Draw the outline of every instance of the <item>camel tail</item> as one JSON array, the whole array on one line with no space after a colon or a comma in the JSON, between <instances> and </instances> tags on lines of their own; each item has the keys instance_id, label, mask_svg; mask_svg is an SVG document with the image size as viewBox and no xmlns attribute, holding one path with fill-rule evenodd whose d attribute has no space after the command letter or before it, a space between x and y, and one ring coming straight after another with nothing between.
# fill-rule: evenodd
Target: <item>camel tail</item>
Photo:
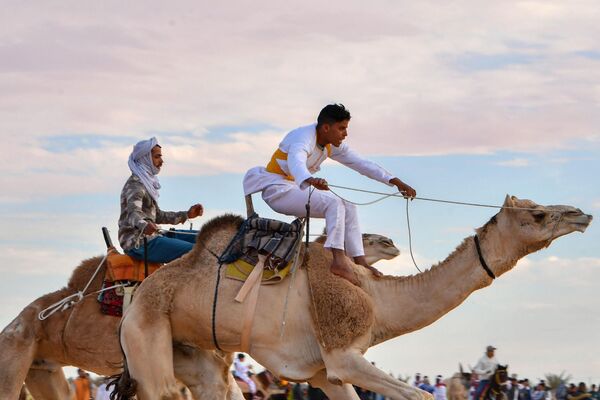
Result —
<instances>
[{"instance_id":1,"label":"camel tail","mask_svg":"<svg viewBox=\"0 0 600 400\"><path fill-rule=\"evenodd\" d=\"M134 379L132 379L129 373L126 361L124 361L123 366L123 372L119 374L113 375L109 377L109 381L107 388L110 394L110 400L130 400L134 399L137 392L137 381ZM115 389L111 389L112 386Z\"/></svg>"},{"instance_id":2,"label":"camel tail","mask_svg":"<svg viewBox=\"0 0 600 400\"><path fill-rule=\"evenodd\" d=\"M123 358L123 373L113 375L109 377L109 382L107 385L107 389L110 394L109 396L110 400L133 400L137 392L137 381L130 376L127 364L127 360L122 345L119 340L120 347ZM121 323L118 329L118 337L121 338ZM114 387L114 389L110 388Z\"/></svg>"}]
</instances>

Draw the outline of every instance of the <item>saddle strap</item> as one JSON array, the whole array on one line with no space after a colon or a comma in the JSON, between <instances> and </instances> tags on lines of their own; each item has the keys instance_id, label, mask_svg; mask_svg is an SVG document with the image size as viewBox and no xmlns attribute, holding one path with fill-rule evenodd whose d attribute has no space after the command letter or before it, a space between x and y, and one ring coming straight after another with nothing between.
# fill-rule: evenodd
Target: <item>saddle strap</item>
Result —
<instances>
[{"instance_id":1,"label":"saddle strap","mask_svg":"<svg viewBox=\"0 0 600 400\"><path fill-rule=\"evenodd\" d=\"M253 321L255 313L264 267L266 256L259 254L259 261L238 293L235 300L241 303L248 298L244 308L244 318L241 336L241 350L247 353L250 351L250 339Z\"/></svg>"},{"instance_id":2,"label":"saddle strap","mask_svg":"<svg viewBox=\"0 0 600 400\"><path fill-rule=\"evenodd\" d=\"M124 313L131 303L133 295L138 285L133 285L135 286L129 286L122 288L124 289L124 293L122 311Z\"/></svg>"}]
</instances>

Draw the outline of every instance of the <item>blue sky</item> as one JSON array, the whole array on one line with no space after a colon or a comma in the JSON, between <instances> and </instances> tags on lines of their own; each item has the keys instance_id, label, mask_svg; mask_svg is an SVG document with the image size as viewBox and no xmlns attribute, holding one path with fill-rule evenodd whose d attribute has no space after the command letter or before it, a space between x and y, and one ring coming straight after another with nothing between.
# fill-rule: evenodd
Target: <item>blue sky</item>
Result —
<instances>
[{"instance_id":1,"label":"blue sky","mask_svg":"<svg viewBox=\"0 0 600 400\"><path fill-rule=\"evenodd\" d=\"M175 3L106 1L100 4L9 2L5 7L11 16L0 30L0 131L3 141L0 212L4 227L0 236L0 326L4 326L37 296L60 288L80 260L104 252L100 226L108 226L116 240L120 189L128 174L126 160L134 142L155 135L162 144L166 162L162 175L161 208L179 211L200 200L208 214L193 223L197 227L208 218L224 212L244 212L241 179L248 167L265 164L282 136L294 127L311 123L324 103L343 102L352 111L349 145L412 184L423 197L501 205L506 193L545 204L571 204L597 217L600 210L600 117L598 23L600 10L594 1L580 1L576 8L558 1L460 2L450 4L376 1L367 7L361 2L304 2L296 7L276 2L229 5L181 0ZM559 239L551 247L530 256L486 290L475 293L465 303L433 325L370 350L366 356L387 371L449 375L456 370L458 361L473 365L487 344L497 345L499 359L510 364L513 372L533 379L566 370L577 380L600 382L600 361L596 358L599 301L594 287L600 276L600 234L596 220L584 235L576 233ZM418 264L424 268L444 258L466 236L493 216L495 210L414 201L410 206L413 247ZM403 252L399 258L379 266L393 275L416 273L409 258L404 201L395 198L359 209L363 231L389 235ZM325 166L321 175L335 184L384 191L390 189L333 163ZM255 194L255 203L262 216L277 217ZM373 199L367 195L343 191L347 197L361 202ZM313 224L316 233L324 224Z\"/></svg>"}]
</instances>

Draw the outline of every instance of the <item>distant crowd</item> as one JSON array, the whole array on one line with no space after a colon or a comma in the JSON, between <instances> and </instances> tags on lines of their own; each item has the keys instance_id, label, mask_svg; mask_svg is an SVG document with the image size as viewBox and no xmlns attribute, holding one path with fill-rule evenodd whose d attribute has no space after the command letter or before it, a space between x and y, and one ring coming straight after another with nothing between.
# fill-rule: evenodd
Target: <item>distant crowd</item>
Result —
<instances>
[{"instance_id":1,"label":"distant crowd","mask_svg":"<svg viewBox=\"0 0 600 400\"><path fill-rule=\"evenodd\" d=\"M545 380L541 380L532 386L529 379L517 379L517 374L513 374L502 386L506 400L600 400L600 385L592 384L589 388L583 381L577 384L568 382L560 382L557 387L551 387ZM109 400L109 393L106 387L109 379L105 377L91 378L87 372L79 369L77 378L69 378L73 394L73 400ZM291 400L328 400L327 396L319 389L304 383L290 383L283 381L278 381L280 390L274 392L272 399ZM428 376L417 373L409 384L432 394L435 400L452 400L447 392L446 379L438 374L433 381ZM354 387L360 400L387 400L384 396L358 387ZM472 374L468 392L466 400L477 400L476 391L479 381L476 374ZM191 396L187 390L183 389L181 398L191 400ZM32 398L28 393L24 392L19 400L28 400ZM399 376L398 379L408 383L409 377L404 378Z\"/></svg>"}]
</instances>

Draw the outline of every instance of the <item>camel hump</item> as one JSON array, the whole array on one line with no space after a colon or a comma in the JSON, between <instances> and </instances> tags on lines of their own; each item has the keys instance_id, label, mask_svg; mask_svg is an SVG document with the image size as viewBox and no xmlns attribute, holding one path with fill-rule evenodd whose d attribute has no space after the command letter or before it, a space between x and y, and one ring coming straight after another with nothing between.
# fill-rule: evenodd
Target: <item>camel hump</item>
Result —
<instances>
[{"instance_id":1,"label":"camel hump","mask_svg":"<svg viewBox=\"0 0 600 400\"><path fill-rule=\"evenodd\" d=\"M347 281L332 274L329 269L332 260L330 253L317 243L311 243L310 248L310 258L307 268L308 278L313 299L311 309L311 313L319 335L321 344L326 351L339 348L345 348L369 331L374 321L373 303L369 295L363 290Z\"/></svg>"}]
</instances>

